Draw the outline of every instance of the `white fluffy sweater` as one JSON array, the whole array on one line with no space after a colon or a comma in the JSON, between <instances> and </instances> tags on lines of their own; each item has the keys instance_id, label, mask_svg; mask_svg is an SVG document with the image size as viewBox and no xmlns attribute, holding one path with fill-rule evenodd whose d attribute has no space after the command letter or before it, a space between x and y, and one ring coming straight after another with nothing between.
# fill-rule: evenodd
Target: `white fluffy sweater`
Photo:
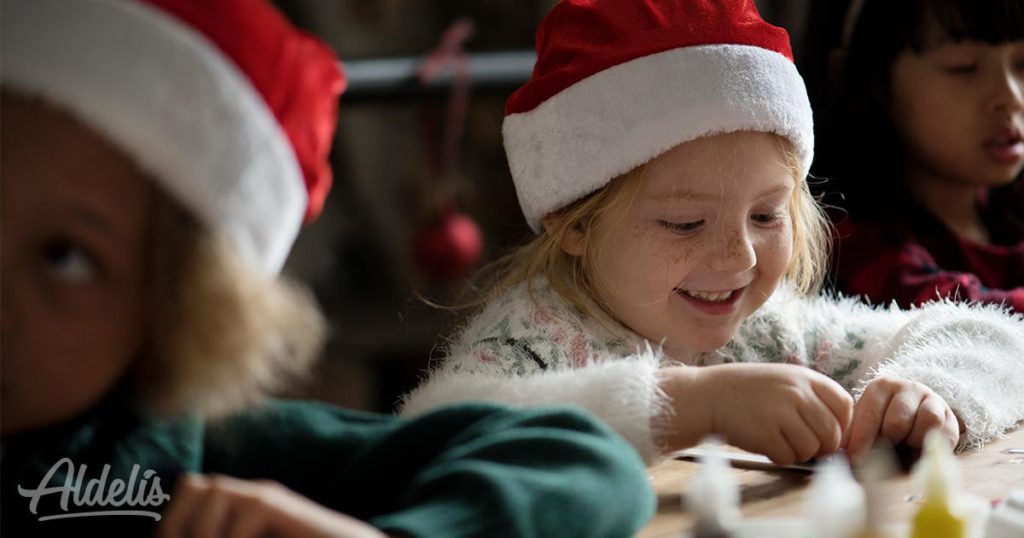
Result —
<instances>
[{"instance_id":1,"label":"white fluffy sweater","mask_svg":"<svg viewBox=\"0 0 1024 538\"><path fill-rule=\"evenodd\" d=\"M938 301L913 310L870 307L852 299L827 297L802 298L782 289L743 324L734 339L717 351L700 355L689 363L700 366L732 362L781 362L805 365L834 378L858 397L868 383L882 375L921 382L943 397L966 425L959 448L977 448L1024 419L1024 319L992 307ZM670 363L634 332L623 327L613 331L579 313L542 281L535 284L532 297L523 283L490 303L466 325L447 350L447 355L421 386L404 398L401 412L410 416L444 404L469 400L495 400L518 405L576 404L602 419L629 441L649 463L663 455L651 426L671 411L671 404L659 388L658 369Z\"/></svg>"}]
</instances>

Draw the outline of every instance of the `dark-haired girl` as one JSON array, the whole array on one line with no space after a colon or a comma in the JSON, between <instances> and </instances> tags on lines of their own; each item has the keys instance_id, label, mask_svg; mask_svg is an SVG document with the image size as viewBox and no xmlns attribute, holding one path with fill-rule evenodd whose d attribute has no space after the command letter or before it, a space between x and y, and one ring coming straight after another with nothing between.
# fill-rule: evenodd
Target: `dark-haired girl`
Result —
<instances>
[{"instance_id":1,"label":"dark-haired girl","mask_svg":"<svg viewBox=\"0 0 1024 538\"><path fill-rule=\"evenodd\" d=\"M1018 0L974 2L967 0L921 0L902 2L854 1L848 16L836 93L819 126L819 153L814 173L826 179L827 202L839 207L835 274L837 286L844 292L863 295L873 303L895 302L905 307L943 298L1002 304L1024 313L1024 183L1020 180L1024 162L1024 4Z\"/></svg>"}]
</instances>

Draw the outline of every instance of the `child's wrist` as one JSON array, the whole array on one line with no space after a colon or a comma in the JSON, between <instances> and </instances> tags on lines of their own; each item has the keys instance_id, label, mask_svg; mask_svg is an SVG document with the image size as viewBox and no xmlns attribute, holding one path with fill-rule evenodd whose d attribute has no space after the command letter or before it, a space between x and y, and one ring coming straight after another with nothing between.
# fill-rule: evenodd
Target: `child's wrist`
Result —
<instances>
[{"instance_id":1,"label":"child's wrist","mask_svg":"<svg viewBox=\"0 0 1024 538\"><path fill-rule=\"evenodd\" d=\"M659 373L660 387L667 396L672 410L668 417L662 418L661 428L662 432L661 445L670 451L677 450L695 445L713 431L711 392L706 390L707 379L706 368L687 366L677 366L662 369Z\"/></svg>"}]
</instances>

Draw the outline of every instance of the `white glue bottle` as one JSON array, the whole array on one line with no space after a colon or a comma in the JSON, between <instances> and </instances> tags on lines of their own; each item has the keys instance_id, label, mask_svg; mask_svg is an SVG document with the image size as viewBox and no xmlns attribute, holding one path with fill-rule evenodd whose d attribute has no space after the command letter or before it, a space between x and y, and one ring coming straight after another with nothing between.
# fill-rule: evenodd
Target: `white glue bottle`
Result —
<instances>
[{"instance_id":1,"label":"white glue bottle","mask_svg":"<svg viewBox=\"0 0 1024 538\"><path fill-rule=\"evenodd\" d=\"M865 498L864 491L854 478L846 459L841 456L833 456L818 464L808 490L805 505L815 538L850 538L863 528L865 517Z\"/></svg>"},{"instance_id":2,"label":"white glue bottle","mask_svg":"<svg viewBox=\"0 0 1024 538\"><path fill-rule=\"evenodd\" d=\"M710 453L700 457L701 465L696 475L690 479L686 495L686 504L695 517L695 525L693 531L693 538L727 538L735 536L741 518L739 510L739 488L730 466L722 457Z\"/></svg>"}]
</instances>

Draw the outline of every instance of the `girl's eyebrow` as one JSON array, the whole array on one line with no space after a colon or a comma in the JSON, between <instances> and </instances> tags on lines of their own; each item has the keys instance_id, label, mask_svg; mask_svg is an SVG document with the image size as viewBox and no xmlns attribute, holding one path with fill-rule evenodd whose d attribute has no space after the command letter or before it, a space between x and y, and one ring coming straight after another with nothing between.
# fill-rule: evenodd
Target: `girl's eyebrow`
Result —
<instances>
[{"instance_id":1,"label":"girl's eyebrow","mask_svg":"<svg viewBox=\"0 0 1024 538\"><path fill-rule=\"evenodd\" d=\"M113 240L121 240L122 238L112 223L100 213L86 207L78 206L73 209L74 220L82 225L91 229L94 231L104 235Z\"/></svg>"},{"instance_id":2,"label":"girl's eyebrow","mask_svg":"<svg viewBox=\"0 0 1024 538\"><path fill-rule=\"evenodd\" d=\"M716 195L702 192L679 190L674 190L667 192L659 193L653 197L659 201L670 201L675 200L700 201L714 199ZM756 196L758 200L789 191L793 187L789 182L778 184L767 188Z\"/></svg>"},{"instance_id":3,"label":"girl's eyebrow","mask_svg":"<svg viewBox=\"0 0 1024 538\"><path fill-rule=\"evenodd\" d=\"M693 201L700 201L714 198L711 194L692 191L673 190L657 194L654 198L660 201L684 200Z\"/></svg>"},{"instance_id":4,"label":"girl's eyebrow","mask_svg":"<svg viewBox=\"0 0 1024 538\"><path fill-rule=\"evenodd\" d=\"M783 183L769 188L762 192L757 196L758 199L771 197L771 196L783 193L790 191L793 187L793 185L789 183Z\"/></svg>"}]
</instances>

